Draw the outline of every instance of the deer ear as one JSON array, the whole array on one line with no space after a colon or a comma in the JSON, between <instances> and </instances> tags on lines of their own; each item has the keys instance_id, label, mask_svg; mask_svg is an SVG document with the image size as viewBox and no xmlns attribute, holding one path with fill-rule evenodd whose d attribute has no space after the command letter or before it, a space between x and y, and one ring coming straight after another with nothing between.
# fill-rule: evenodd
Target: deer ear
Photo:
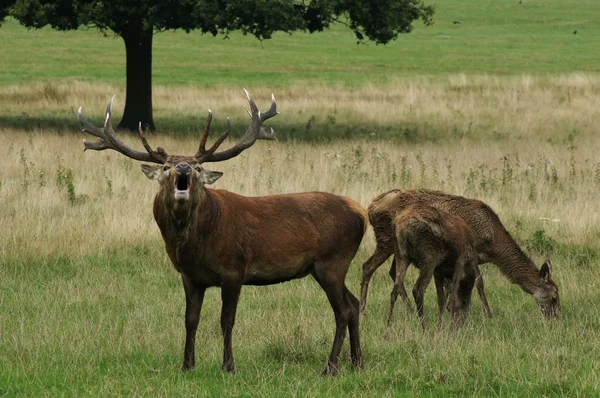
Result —
<instances>
[{"instance_id":1,"label":"deer ear","mask_svg":"<svg viewBox=\"0 0 600 398\"><path fill-rule=\"evenodd\" d=\"M203 169L202 179L203 179L204 184L208 184L208 185L212 184L220 178L223 174L222 172L214 171Z\"/></svg>"},{"instance_id":2,"label":"deer ear","mask_svg":"<svg viewBox=\"0 0 600 398\"><path fill-rule=\"evenodd\" d=\"M144 173L149 179L154 180L158 179L160 176L160 168L164 166L160 165L153 166L149 165L143 164L142 163L141 168Z\"/></svg>"},{"instance_id":3,"label":"deer ear","mask_svg":"<svg viewBox=\"0 0 600 398\"><path fill-rule=\"evenodd\" d=\"M543 282L548 283L552 278L552 266L551 262L548 258L542 266L539 273L540 277L540 278Z\"/></svg>"}]
</instances>

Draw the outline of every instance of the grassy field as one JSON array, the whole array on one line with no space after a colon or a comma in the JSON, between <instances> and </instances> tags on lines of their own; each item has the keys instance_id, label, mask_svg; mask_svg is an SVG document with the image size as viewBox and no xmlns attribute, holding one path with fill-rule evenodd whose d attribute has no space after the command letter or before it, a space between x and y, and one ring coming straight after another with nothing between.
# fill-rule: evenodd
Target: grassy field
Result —
<instances>
[{"instance_id":1,"label":"grassy field","mask_svg":"<svg viewBox=\"0 0 600 398\"><path fill-rule=\"evenodd\" d=\"M198 33L168 32L155 35L153 58L154 63L153 80L155 84L205 87L224 86L286 87L293 85L331 84L352 87L368 84L385 84L409 77L442 76L452 73L510 75L526 73L547 74L600 71L595 52L589 50L600 47L600 28L594 17L600 13L600 3L594 0L569 1L561 0L481 0L436 0L435 24L429 28L416 21L414 31L385 46L359 45L350 31L340 25L325 34L275 34L274 39L261 42L250 36L233 33L228 40ZM105 37L93 29L59 33L49 28L28 31L10 19L0 29L3 51L0 61L0 85L22 84L35 80L73 79L108 82L124 86L125 72L124 41L109 34ZM158 108L165 105L156 102Z\"/></svg>"},{"instance_id":2,"label":"grassy field","mask_svg":"<svg viewBox=\"0 0 600 398\"><path fill-rule=\"evenodd\" d=\"M592 120L574 120L578 112L554 112L561 125L581 123L577 136L555 130L556 119L536 113L538 103L529 100L523 112L539 118L540 129L547 129L549 137L527 135L519 139L439 138L427 141L364 139L324 143L280 142L258 143L235 160L211 166L226 173L216 186L249 195L318 190L348 195L365 205L380 192L397 187L431 187L483 199L498 211L506 226L539 264L547 256L553 258L555 278L560 287L564 317L561 322L546 324L532 298L507 282L492 265L484 268L488 295L495 317L485 321L477 297L467 326L457 333L431 331L423 334L416 319L399 306L391 342L383 340L391 284L384 269L375 274L371 287L368 315L361 321L366 370L358 375L350 369L346 342L340 376L329 380L319 377L333 337L333 318L324 294L310 278L275 286L243 288L233 344L239 373L232 376L220 372L221 348L218 289L208 292L198 337L197 370L185 375L179 372L184 334L183 321L184 296L178 276L169 263L152 217L151 204L156 186L142 175L137 164L115 153L82 153L81 134L72 134L45 128L31 131L4 129L1 153L0 223L5 227L0 238L1 317L0 324L0 392L5 394L166 395L361 395L373 396L454 395L594 395L598 393L598 349L596 335L600 302L597 294L600 178L599 145ZM154 136L152 143L175 153L191 153L197 145L197 137ZM358 293L361 265L375 248L370 230L347 277L350 289ZM498 102L486 122L500 126L513 102ZM102 106L94 90L80 97L94 115ZM428 290L426 309L431 323L435 320L434 288ZM474 98L470 112L485 114L486 102ZM230 106L228 94L215 102L215 109ZM344 103L348 113L361 107L349 98ZM285 108L293 116L301 111L291 101ZM417 273L410 270L407 282L411 287ZM265 107L266 91L256 98ZM284 113L269 123L276 128ZM192 100L183 112L196 110ZM532 93L541 88L532 84Z\"/></svg>"},{"instance_id":3,"label":"grassy field","mask_svg":"<svg viewBox=\"0 0 600 398\"><path fill-rule=\"evenodd\" d=\"M515 238L538 264L550 256L561 295L563 320L546 323L531 297L507 281L492 264L482 267L494 318L484 320L477 296L467 324L461 331L422 331L418 320L398 304L391 342L383 339L391 286L385 265L374 275L369 294L369 313L360 321L366 368L361 374L351 371L348 342L344 345L339 377L320 378L333 339L334 319L325 295L310 277L281 285L243 288L233 340L238 374L221 373L222 341L219 324L220 298L217 288L207 292L197 339L197 369L185 374L180 372L184 339L184 295L180 279L167 258L151 209L156 183L147 180L135 162L111 152L84 152L75 111L82 104L85 116L100 125L107 100L117 92L116 119L124 102L124 54L121 39L100 36L94 30L63 33L48 29L28 32L11 20L0 27L3 52L0 62L0 361L0 395L58 395L413 396L598 396L599 390L600 267L600 142L597 138L600 113L600 79L594 51L600 43L600 28L592 22L600 7L596 1L487 1L445 0L437 4L436 26L421 27L389 46L356 46L351 34L339 27L324 35L281 35L264 43L235 34L228 41L171 31L156 36L154 57L156 121L160 131L149 137L152 146L163 146L171 153L194 153L207 108L214 110L213 135L223 130L226 115L231 117L236 137L247 125L242 87L247 87L262 110L274 91L281 113L269 122L281 141L261 142L231 161L208 166L226 174L214 186L247 195L318 190L347 195L367 206L373 197L389 189L427 187L482 199L492 206ZM358 294L362 264L375 248L370 229L349 272L347 284ZM429 286L425 310L430 324L435 323L435 289ZM407 286L413 285L417 274L412 268L407 275ZM132 135L123 139L140 147Z\"/></svg>"}]
</instances>

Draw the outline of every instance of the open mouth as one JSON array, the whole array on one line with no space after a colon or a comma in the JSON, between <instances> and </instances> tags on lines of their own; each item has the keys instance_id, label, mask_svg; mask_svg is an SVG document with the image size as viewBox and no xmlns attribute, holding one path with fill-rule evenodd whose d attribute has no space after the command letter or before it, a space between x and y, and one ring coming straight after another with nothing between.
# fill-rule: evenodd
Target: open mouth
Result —
<instances>
[{"instance_id":1,"label":"open mouth","mask_svg":"<svg viewBox=\"0 0 600 398\"><path fill-rule=\"evenodd\" d=\"M178 198L186 199L189 197L190 183L190 176L186 174L180 174L177 178L176 184L175 197Z\"/></svg>"},{"instance_id":2,"label":"open mouth","mask_svg":"<svg viewBox=\"0 0 600 398\"><path fill-rule=\"evenodd\" d=\"M187 174L182 174L178 176L177 183L177 190L180 191L184 191L189 189L189 178Z\"/></svg>"}]
</instances>

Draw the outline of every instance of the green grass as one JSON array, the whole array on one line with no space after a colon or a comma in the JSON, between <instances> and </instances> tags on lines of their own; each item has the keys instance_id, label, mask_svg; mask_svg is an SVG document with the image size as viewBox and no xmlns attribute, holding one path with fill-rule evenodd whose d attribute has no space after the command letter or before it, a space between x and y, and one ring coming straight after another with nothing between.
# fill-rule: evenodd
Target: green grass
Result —
<instances>
[{"instance_id":1,"label":"green grass","mask_svg":"<svg viewBox=\"0 0 600 398\"><path fill-rule=\"evenodd\" d=\"M495 318L484 320L477 297L468 325L458 333L432 331L423 334L418 323L400 304L391 342L382 339L391 284L383 267L373 280L368 314L361 323L366 370L355 374L349 366L348 343L344 345L340 376L329 379L319 377L333 338L333 316L322 291L311 278L268 287L244 287L234 334L234 352L239 372L234 376L220 372L222 342L219 325L220 297L217 288L207 293L197 340L197 369L184 375L179 371L184 335L183 319L184 291L158 240L137 245L118 247L107 255L60 256L26 259L5 259L1 269L3 315L0 321L0 394L55 395L168 395L311 396L320 395L341 396L490 395L513 396L593 395L598 393L596 332L600 324L597 317L600 300L593 287L577 287L577 280L591 280L598 272L573 266L563 257L556 257L554 263L571 270L561 278L564 318L560 323L546 324L530 298L507 283L492 266L485 268L489 298ZM352 290L357 291L360 277L359 265L370 254L361 250L347 280ZM434 288L429 287L427 308L430 324L434 324ZM415 271L409 271L409 286L414 282Z\"/></svg>"},{"instance_id":2,"label":"green grass","mask_svg":"<svg viewBox=\"0 0 600 398\"><path fill-rule=\"evenodd\" d=\"M260 42L252 37L234 33L227 40L194 32L187 34L181 31L159 33L155 37L153 59L153 82L159 85L236 86L284 87L291 85L322 84L356 86L367 84L384 84L391 81L425 75L436 76L455 73L515 75L522 74L554 74L578 72L600 72L594 48L600 48L600 28L594 17L600 13L600 2L593 0L572 1L556 0L501 0L497 1L443 0L436 2L435 26L426 27L418 20L413 32L385 46L358 45L350 31L340 25L325 33L313 34L295 33L291 35L277 33L272 40ZM10 85L42 80L71 79L109 82L124 85L125 73L124 45L121 39L110 34L105 37L92 28L71 32L59 32L48 28L28 31L13 20L8 20L0 29L0 39L3 44L3 55L0 61L0 85Z\"/></svg>"}]
</instances>

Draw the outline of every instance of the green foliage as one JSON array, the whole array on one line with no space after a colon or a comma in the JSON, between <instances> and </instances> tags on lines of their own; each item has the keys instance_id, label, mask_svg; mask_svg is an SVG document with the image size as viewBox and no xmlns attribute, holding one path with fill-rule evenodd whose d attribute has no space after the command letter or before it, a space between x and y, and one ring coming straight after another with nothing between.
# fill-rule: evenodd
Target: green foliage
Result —
<instances>
[{"instance_id":1,"label":"green foliage","mask_svg":"<svg viewBox=\"0 0 600 398\"><path fill-rule=\"evenodd\" d=\"M537 229L533 234L533 235L526 240L525 244L528 250L533 251L543 256L549 257L555 250L558 244L558 243L554 238L547 235L543 229Z\"/></svg>"},{"instance_id":2,"label":"green foliage","mask_svg":"<svg viewBox=\"0 0 600 398\"><path fill-rule=\"evenodd\" d=\"M66 189L69 202L72 206L78 202L78 196L76 195L73 170L70 168L67 169L62 163L61 159L59 157L58 160L56 175L56 183L59 189Z\"/></svg>"},{"instance_id":3,"label":"green foliage","mask_svg":"<svg viewBox=\"0 0 600 398\"><path fill-rule=\"evenodd\" d=\"M12 1L4 1L0 2L0 27L4 21L6 17L9 13L9 8L7 8L11 5Z\"/></svg>"},{"instance_id":4,"label":"green foliage","mask_svg":"<svg viewBox=\"0 0 600 398\"><path fill-rule=\"evenodd\" d=\"M44 187L46 184L46 177L44 169L40 169L39 171L38 169L38 181L39 187Z\"/></svg>"},{"instance_id":5,"label":"green foliage","mask_svg":"<svg viewBox=\"0 0 600 398\"><path fill-rule=\"evenodd\" d=\"M20 163L23 171L22 186L24 191L27 191L30 184L31 170L32 166L33 168L33 163L26 158L25 152L23 148L22 147L19 153L20 157Z\"/></svg>"},{"instance_id":6,"label":"green foliage","mask_svg":"<svg viewBox=\"0 0 600 398\"><path fill-rule=\"evenodd\" d=\"M216 35L220 33L226 36L231 32L238 30L245 34L251 34L260 39L270 39L275 31L292 32L298 30L321 31L329 27L332 22L341 18L347 18L349 27L353 30L359 40L367 39L384 44L397 38L398 34L411 32L413 21L421 19L427 24L432 23L433 7L424 5L422 0L359 1L351 0L315 0L307 2L300 2L289 0L279 0L275 3L270 1L236 0L227 2L226 6L213 0L196 1L190 0L179 1L167 0L157 1L123 0L116 2L94 2L82 0L58 1L17 0L0 9L8 12L27 27L38 28L48 25L60 30L76 29L81 25L91 25L102 31L111 30L119 35L125 35L131 32L146 32L182 29L188 32L195 30Z\"/></svg>"},{"instance_id":7,"label":"green foliage","mask_svg":"<svg viewBox=\"0 0 600 398\"><path fill-rule=\"evenodd\" d=\"M397 38L399 33L408 33L412 31L412 21L422 18L426 25L431 25L434 12L433 6L425 6L421 0L404 0L400 1L394 0L372 1L351 0L343 3L347 3L347 9L338 8L337 13L340 14L347 12L350 18L349 26L355 33L359 41L363 40L365 36L379 44L384 44Z\"/></svg>"}]
</instances>

